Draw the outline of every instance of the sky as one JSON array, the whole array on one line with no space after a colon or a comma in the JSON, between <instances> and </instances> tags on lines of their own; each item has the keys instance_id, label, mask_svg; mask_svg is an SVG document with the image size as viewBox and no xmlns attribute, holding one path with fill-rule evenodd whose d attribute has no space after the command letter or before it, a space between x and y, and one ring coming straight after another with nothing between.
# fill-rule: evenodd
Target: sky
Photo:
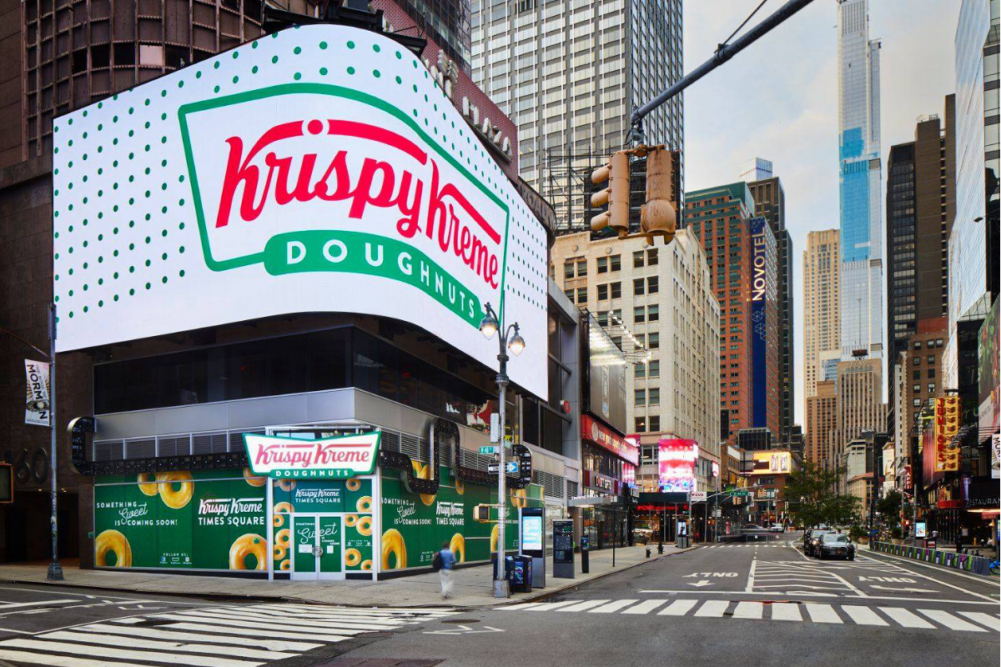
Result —
<instances>
[{"instance_id":1,"label":"sky","mask_svg":"<svg viewBox=\"0 0 1001 667\"><path fill-rule=\"evenodd\" d=\"M685 190L690 191L737 181L739 166L753 156L771 160L786 192L786 224L793 242L796 422L805 426L803 363L803 251L809 231L838 228L838 183L837 0L816 0L685 92ZM881 146L885 193L886 161L891 145L913 141L915 122L920 115L944 114L944 96L954 92L954 38L961 0L870 0L870 38L881 38ZM709 59L717 48L758 4L760 0L684 0L684 68L686 73ZM768 0L749 25L777 10L786 0Z\"/></svg>"}]
</instances>

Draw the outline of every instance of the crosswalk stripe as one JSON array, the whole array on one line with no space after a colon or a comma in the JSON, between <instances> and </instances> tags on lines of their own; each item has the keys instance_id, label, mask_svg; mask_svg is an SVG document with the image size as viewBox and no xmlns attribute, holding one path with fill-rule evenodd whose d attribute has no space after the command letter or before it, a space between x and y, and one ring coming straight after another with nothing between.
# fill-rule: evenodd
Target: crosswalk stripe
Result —
<instances>
[{"instance_id":1,"label":"crosswalk stripe","mask_svg":"<svg viewBox=\"0 0 1001 667\"><path fill-rule=\"evenodd\" d=\"M203 644L188 644L177 641L155 641L148 638L137 638L82 632L67 631L54 632L41 635L39 639L81 642L87 644L100 644L144 650L178 651L184 653L199 653L248 658L267 661L296 657L297 653L290 653L242 648L233 646L223 646Z\"/></svg>"},{"instance_id":2,"label":"crosswalk stripe","mask_svg":"<svg viewBox=\"0 0 1001 667\"><path fill-rule=\"evenodd\" d=\"M517 611L529 609L539 606L539 603L521 603L508 606L499 607L498 609L502 611Z\"/></svg>"},{"instance_id":3,"label":"crosswalk stripe","mask_svg":"<svg viewBox=\"0 0 1001 667\"><path fill-rule=\"evenodd\" d=\"M272 651L308 651L323 646L323 643L310 643L273 639L256 639L240 636L211 635L185 632L181 631L169 631L152 628L122 627L109 624L97 623L73 629L82 631L170 640L181 640L229 645L256 646Z\"/></svg>"},{"instance_id":4,"label":"crosswalk stripe","mask_svg":"<svg viewBox=\"0 0 1001 667\"><path fill-rule=\"evenodd\" d=\"M377 626L361 626L357 624L346 624L342 627L333 627L332 623L321 627L305 628L300 626L284 625L277 621L273 622L258 622L243 620L219 618L211 615L200 615L184 612L182 613L159 614L151 615L152 618L160 618L169 620L206 622L211 624L241 628L283 631L316 635L335 634L340 636L357 634L361 632L387 629Z\"/></svg>"},{"instance_id":5,"label":"crosswalk stripe","mask_svg":"<svg viewBox=\"0 0 1001 667\"><path fill-rule=\"evenodd\" d=\"M873 611L869 608L864 606L842 605L841 608L857 625L887 626L888 624Z\"/></svg>"},{"instance_id":6,"label":"crosswalk stripe","mask_svg":"<svg viewBox=\"0 0 1001 667\"><path fill-rule=\"evenodd\" d=\"M113 663L103 660L90 660L73 656L45 655L30 651L7 650L0 647L0 659L10 662L45 665L56 667L110 667L139 667L130 663L117 662Z\"/></svg>"},{"instance_id":7,"label":"crosswalk stripe","mask_svg":"<svg viewBox=\"0 0 1001 667\"><path fill-rule=\"evenodd\" d=\"M264 663L211 657L181 655L143 650L138 651L109 648L98 646L80 646L75 644L18 638L0 642L0 646L18 649L74 654L80 654L90 657L118 658L136 661L191 665L197 667L256 667Z\"/></svg>"},{"instance_id":8,"label":"crosswalk stripe","mask_svg":"<svg viewBox=\"0 0 1001 667\"><path fill-rule=\"evenodd\" d=\"M634 599L625 599L621 600L618 600L589 611L588 613L613 613L637 602L640 600Z\"/></svg>"},{"instance_id":9,"label":"crosswalk stripe","mask_svg":"<svg viewBox=\"0 0 1001 667\"><path fill-rule=\"evenodd\" d=\"M733 614L733 618L752 619L761 619L763 615L764 604L757 602L748 602L744 601L738 603Z\"/></svg>"},{"instance_id":10,"label":"crosswalk stripe","mask_svg":"<svg viewBox=\"0 0 1001 667\"><path fill-rule=\"evenodd\" d=\"M918 609L918 612L931 619L953 630L968 632L985 632L987 631L980 627L958 618L947 612L940 610Z\"/></svg>"},{"instance_id":11,"label":"crosswalk stripe","mask_svg":"<svg viewBox=\"0 0 1001 667\"><path fill-rule=\"evenodd\" d=\"M76 599L57 599L55 600L49 600L26 602L0 604L0 611L5 611L11 609L36 606L44 606L68 604L80 601Z\"/></svg>"},{"instance_id":12,"label":"crosswalk stripe","mask_svg":"<svg viewBox=\"0 0 1001 667\"><path fill-rule=\"evenodd\" d=\"M670 616L683 616L695 606L698 602L697 600L677 600L669 605L657 614L659 615Z\"/></svg>"},{"instance_id":13,"label":"crosswalk stripe","mask_svg":"<svg viewBox=\"0 0 1001 667\"><path fill-rule=\"evenodd\" d=\"M813 622L821 623L842 624L843 622L830 605L824 604L807 603L805 606Z\"/></svg>"},{"instance_id":14,"label":"crosswalk stripe","mask_svg":"<svg viewBox=\"0 0 1001 667\"><path fill-rule=\"evenodd\" d=\"M268 608L280 610L288 613L308 616L326 611L341 613L350 613L368 616L377 615L409 615L414 614L432 616L443 616L452 615L456 612L439 608L402 607L386 608L369 608L328 606L293 604L263 603L252 607L256 609Z\"/></svg>"},{"instance_id":15,"label":"crosswalk stripe","mask_svg":"<svg viewBox=\"0 0 1001 667\"><path fill-rule=\"evenodd\" d=\"M803 621L799 606L795 604L781 603L771 605L771 617L773 620L792 621Z\"/></svg>"},{"instance_id":16,"label":"crosswalk stripe","mask_svg":"<svg viewBox=\"0 0 1001 667\"><path fill-rule=\"evenodd\" d=\"M158 627L165 628L175 628L188 631L248 636L253 637L270 637L280 639L304 640L321 641L327 643L334 643L351 638L343 635L271 631L259 629L245 628L218 625L206 623L178 622Z\"/></svg>"},{"instance_id":17,"label":"crosswalk stripe","mask_svg":"<svg viewBox=\"0 0 1001 667\"><path fill-rule=\"evenodd\" d=\"M996 631L1001 632L1001 623L998 618L989 614L980 612L964 612L960 611L959 613L963 616Z\"/></svg>"},{"instance_id":18,"label":"crosswalk stripe","mask_svg":"<svg viewBox=\"0 0 1001 667\"><path fill-rule=\"evenodd\" d=\"M537 605L534 609L534 611L550 611L579 602L578 600L570 600L572 601L567 601L548 603L542 603Z\"/></svg>"},{"instance_id":19,"label":"crosswalk stripe","mask_svg":"<svg viewBox=\"0 0 1001 667\"><path fill-rule=\"evenodd\" d=\"M591 600L582 602L578 604L555 610L558 612L578 612L587 610L609 602L606 598L599 600Z\"/></svg>"},{"instance_id":20,"label":"crosswalk stripe","mask_svg":"<svg viewBox=\"0 0 1001 667\"><path fill-rule=\"evenodd\" d=\"M645 615L667 602L669 600L658 600L646 600L635 606L625 610L621 613L625 614Z\"/></svg>"},{"instance_id":21,"label":"crosswalk stripe","mask_svg":"<svg viewBox=\"0 0 1001 667\"><path fill-rule=\"evenodd\" d=\"M257 615L250 612L245 613L236 611L218 610L207 611L193 610L186 610L175 614L187 617L209 618L213 620L224 618L239 621L242 625L246 622L267 624L269 627L280 626L292 628L325 629L330 627L355 629L364 631L387 630L402 627L406 622L398 620L381 620L362 623L360 618L352 617L344 620L338 619L317 619L313 620L299 619L289 619Z\"/></svg>"},{"instance_id":22,"label":"crosswalk stripe","mask_svg":"<svg viewBox=\"0 0 1001 667\"><path fill-rule=\"evenodd\" d=\"M380 616L368 617L360 615L336 613L320 613L310 616L290 614L275 610L260 610L252 608L240 608L224 609L200 610L206 613L212 613L220 615L245 617L250 616L263 620L294 624L316 624L320 622L361 622L382 624L388 626L396 626L436 617L420 617L420 619L407 618L400 616Z\"/></svg>"},{"instance_id":23,"label":"crosswalk stripe","mask_svg":"<svg viewBox=\"0 0 1001 667\"><path fill-rule=\"evenodd\" d=\"M706 601L695 614L696 617L722 617L730 603L727 601L714 601Z\"/></svg>"},{"instance_id":24,"label":"crosswalk stripe","mask_svg":"<svg viewBox=\"0 0 1001 667\"><path fill-rule=\"evenodd\" d=\"M903 627L910 628L929 629L933 629L936 627L904 608L892 607L878 607L881 611Z\"/></svg>"}]
</instances>

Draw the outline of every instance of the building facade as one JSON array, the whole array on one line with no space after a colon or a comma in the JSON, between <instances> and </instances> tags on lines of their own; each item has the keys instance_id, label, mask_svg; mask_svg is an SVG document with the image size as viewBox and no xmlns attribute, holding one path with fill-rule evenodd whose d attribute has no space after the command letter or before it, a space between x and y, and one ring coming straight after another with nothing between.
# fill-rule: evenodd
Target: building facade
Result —
<instances>
[{"instance_id":1,"label":"building facade","mask_svg":"<svg viewBox=\"0 0 1001 667\"><path fill-rule=\"evenodd\" d=\"M858 350L864 350L872 359L883 358L883 260L881 224L882 192L880 139L880 41L869 37L868 0L838 0L840 212L841 252L840 306L841 312L841 357L848 360Z\"/></svg>"},{"instance_id":2,"label":"building facade","mask_svg":"<svg viewBox=\"0 0 1001 667\"><path fill-rule=\"evenodd\" d=\"M831 447L832 451L828 460L832 462L840 461L849 443L863 436L864 432L876 432L883 431L885 427L886 407L882 400L882 362L878 359L859 358L838 363L836 383L837 417L837 431Z\"/></svg>"},{"instance_id":3,"label":"building facade","mask_svg":"<svg viewBox=\"0 0 1001 667\"><path fill-rule=\"evenodd\" d=\"M710 463L720 464L720 325L719 306L711 287L709 265L697 238L688 230L681 230L669 246L649 245L643 238L619 239L592 239L588 232L558 236L552 250L552 272L556 281L579 308L588 310L626 356L629 364L626 375L626 423L630 433L645 448L655 448L662 438L676 438L697 441L703 464L696 466L696 482L700 490L716 487ZM655 479L645 477L641 467L638 484L656 488Z\"/></svg>"},{"instance_id":4,"label":"building facade","mask_svg":"<svg viewBox=\"0 0 1001 667\"><path fill-rule=\"evenodd\" d=\"M946 378L952 387L959 382L957 322L972 311L986 312L999 294L998 275L999 176L999 75L998 71L999 35L999 0L963 0L955 36L956 88L956 215L949 241L950 279L949 339L946 357Z\"/></svg>"},{"instance_id":5,"label":"building facade","mask_svg":"<svg viewBox=\"0 0 1001 667\"><path fill-rule=\"evenodd\" d=\"M716 295L721 307L720 388L721 410L728 413L729 442L734 445L737 432L746 428L768 428L777 441L779 434L779 392L778 285L775 234L763 218L754 216L755 203L746 182L737 183L686 193L685 225L699 240L705 250Z\"/></svg>"},{"instance_id":6,"label":"building facade","mask_svg":"<svg viewBox=\"0 0 1001 667\"><path fill-rule=\"evenodd\" d=\"M804 307L804 389L806 399L817 395L817 383L824 381L834 381L836 373L836 364L840 357L840 236L839 230L825 230L808 233L806 248L803 255ZM810 432L811 428L808 420L806 431Z\"/></svg>"},{"instance_id":7,"label":"building facade","mask_svg":"<svg viewBox=\"0 0 1001 667\"><path fill-rule=\"evenodd\" d=\"M627 1L610 4L570 4L555 0L501 3L473 0L471 22L473 79L517 123L520 139L521 176L555 206L560 230L586 230L584 185L593 169L607 161L608 155L626 145L632 110L679 80L683 74L682 0ZM644 119L645 142L649 144L663 144L672 149L683 150L683 96L679 95Z\"/></svg>"},{"instance_id":8,"label":"building facade","mask_svg":"<svg viewBox=\"0 0 1001 667\"><path fill-rule=\"evenodd\" d=\"M755 169L751 172L742 170L741 179L747 183L755 203L755 215L764 217L771 228L776 244L776 296L779 376L778 383L778 440L785 447L791 440L795 421L794 334L793 263L794 253L792 239L786 228L786 211L784 190L780 178L772 175L771 162L760 158L754 158Z\"/></svg>"},{"instance_id":9,"label":"building facade","mask_svg":"<svg viewBox=\"0 0 1001 667\"><path fill-rule=\"evenodd\" d=\"M833 444L837 435L838 415L836 380L823 380L816 383L815 388L815 394L806 398L807 423L805 459L817 465L825 465L831 458L834 448Z\"/></svg>"},{"instance_id":10,"label":"building facade","mask_svg":"<svg viewBox=\"0 0 1001 667\"><path fill-rule=\"evenodd\" d=\"M887 213L887 258L888 373L893 379L900 352L907 349L909 337L917 331L919 321L947 317L949 293L948 239L955 212L955 154L954 121L955 96L946 97L944 125L938 115L920 119L915 127L915 141L891 147L888 160ZM891 381L890 405L895 404L892 393L894 385Z\"/></svg>"}]
</instances>

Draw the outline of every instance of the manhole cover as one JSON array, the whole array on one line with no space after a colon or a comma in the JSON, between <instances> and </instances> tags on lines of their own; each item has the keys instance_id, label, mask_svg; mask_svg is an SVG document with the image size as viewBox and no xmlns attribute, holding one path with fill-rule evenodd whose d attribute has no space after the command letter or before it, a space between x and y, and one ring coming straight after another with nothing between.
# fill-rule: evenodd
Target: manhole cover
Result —
<instances>
[{"instance_id":1,"label":"manhole cover","mask_svg":"<svg viewBox=\"0 0 1001 667\"><path fill-rule=\"evenodd\" d=\"M441 623L446 624L468 624L477 623L480 621L476 619L450 619L446 620L442 620Z\"/></svg>"}]
</instances>

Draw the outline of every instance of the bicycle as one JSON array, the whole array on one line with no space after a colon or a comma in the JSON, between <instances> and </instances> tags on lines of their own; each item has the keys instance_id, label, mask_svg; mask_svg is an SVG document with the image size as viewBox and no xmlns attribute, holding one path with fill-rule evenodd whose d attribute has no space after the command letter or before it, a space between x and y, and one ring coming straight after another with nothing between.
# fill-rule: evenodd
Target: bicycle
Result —
<instances>
[{"instance_id":1,"label":"bicycle","mask_svg":"<svg viewBox=\"0 0 1001 667\"><path fill-rule=\"evenodd\" d=\"M992 575L997 575L1001 574L1001 564L999 564L999 560L996 558L991 560L990 565L990 571Z\"/></svg>"}]
</instances>

